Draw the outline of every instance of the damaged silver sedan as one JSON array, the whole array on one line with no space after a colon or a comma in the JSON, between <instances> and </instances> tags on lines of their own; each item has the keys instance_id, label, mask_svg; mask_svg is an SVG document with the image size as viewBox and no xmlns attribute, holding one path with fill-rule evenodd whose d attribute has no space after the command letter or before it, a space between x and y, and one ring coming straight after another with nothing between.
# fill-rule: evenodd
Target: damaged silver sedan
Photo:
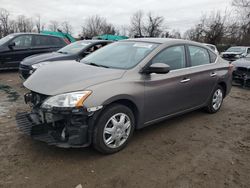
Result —
<instances>
[{"instance_id":1,"label":"damaged silver sedan","mask_svg":"<svg viewBox=\"0 0 250 188\"><path fill-rule=\"evenodd\" d=\"M16 114L17 126L24 132L30 135L35 139L61 147L85 147L92 144L98 151L105 153L114 153L124 148L132 136L135 129L139 129L160 121L201 108L206 108L209 113L215 113L221 108L224 97L229 93L231 88L232 70L228 63L222 59L210 49L201 44L185 40L144 38L145 39L130 39L114 43L100 49L86 57L80 62L60 62L46 65L40 68L24 82L24 86L30 91L25 96L25 102L31 106L30 112L23 112Z\"/></svg>"}]
</instances>

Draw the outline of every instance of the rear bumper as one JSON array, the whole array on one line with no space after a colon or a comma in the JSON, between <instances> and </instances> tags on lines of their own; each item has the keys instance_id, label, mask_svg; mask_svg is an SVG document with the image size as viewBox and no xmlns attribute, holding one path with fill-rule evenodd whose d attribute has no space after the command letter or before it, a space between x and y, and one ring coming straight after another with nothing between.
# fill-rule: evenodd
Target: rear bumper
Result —
<instances>
[{"instance_id":1,"label":"rear bumper","mask_svg":"<svg viewBox=\"0 0 250 188\"><path fill-rule=\"evenodd\" d=\"M16 116L17 127L24 133L30 136L34 139L47 143L49 145L53 145L58 147L67 148L73 148L86 147L90 145L92 138L93 119L94 116L89 117L84 115L76 115L70 114L66 115L54 114L42 114L46 116L51 116L52 122L46 123L41 121L41 114L24 112L22 113L18 113ZM55 117L55 122L53 119Z\"/></svg>"}]
</instances>

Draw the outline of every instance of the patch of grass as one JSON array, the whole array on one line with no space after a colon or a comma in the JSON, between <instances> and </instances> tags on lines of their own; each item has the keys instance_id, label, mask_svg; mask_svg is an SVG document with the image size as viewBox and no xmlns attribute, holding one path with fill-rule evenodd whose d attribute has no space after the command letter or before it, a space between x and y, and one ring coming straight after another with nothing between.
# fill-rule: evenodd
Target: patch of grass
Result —
<instances>
[{"instance_id":1,"label":"patch of grass","mask_svg":"<svg viewBox=\"0 0 250 188\"><path fill-rule=\"evenodd\" d=\"M19 97L20 95L11 87L7 85L0 84L0 90L1 90L7 93L8 97L8 99L11 103L12 102L16 101Z\"/></svg>"}]
</instances>

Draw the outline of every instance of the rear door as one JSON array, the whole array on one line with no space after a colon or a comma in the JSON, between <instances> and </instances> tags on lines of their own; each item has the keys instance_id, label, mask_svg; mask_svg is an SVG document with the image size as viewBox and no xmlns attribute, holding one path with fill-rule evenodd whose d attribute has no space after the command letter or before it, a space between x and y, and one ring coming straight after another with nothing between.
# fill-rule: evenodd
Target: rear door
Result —
<instances>
[{"instance_id":1,"label":"rear door","mask_svg":"<svg viewBox=\"0 0 250 188\"><path fill-rule=\"evenodd\" d=\"M211 51L199 46L189 45L188 44L188 48L189 64L190 68L188 70L190 82L190 88L189 92L191 97L189 100L190 100L190 108L203 105L205 104L211 95L212 92L218 79L217 73L217 69L216 63L217 55Z\"/></svg>"},{"instance_id":2,"label":"rear door","mask_svg":"<svg viewBox=\"0 0 250 188\"><path fill-rule=\"evenodd\" d=\"M41 53L45 53L55 51L61 48L62 44L60 44L60 39L59 39L55 37L39 35L34 35L33 49L33 53L36 54Z\"/></svg>"}]
</instances>

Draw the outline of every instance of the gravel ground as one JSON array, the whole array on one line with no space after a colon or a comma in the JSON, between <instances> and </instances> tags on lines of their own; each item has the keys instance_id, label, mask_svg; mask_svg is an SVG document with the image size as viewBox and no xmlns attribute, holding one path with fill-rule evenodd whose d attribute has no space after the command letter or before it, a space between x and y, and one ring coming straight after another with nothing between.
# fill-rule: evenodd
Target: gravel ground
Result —
<instances>
[{"instance_id":1,"label":"gravel ground","mask_svg":"<svg viewBox=\"0 0 250 188\"><path fill-rule=\"evenodd\" d=\"M104 156L90 148L78 149L62 149L54 147L35 141L19 132L14 119L16 111L24 111L27 107L23 101L23 95L25 91L16 72L0 72L0 168L0 187L61 187L82 187L131 187L152 187L194 188L209 187L213 188L226 187L250 187L250 90L233 87L230 95L226 98L220 111L216 114L211 115L201 111L197 111L148 127L136 132L129 145L122 151L113 155Z\"/></svg>"}]
</instances>

